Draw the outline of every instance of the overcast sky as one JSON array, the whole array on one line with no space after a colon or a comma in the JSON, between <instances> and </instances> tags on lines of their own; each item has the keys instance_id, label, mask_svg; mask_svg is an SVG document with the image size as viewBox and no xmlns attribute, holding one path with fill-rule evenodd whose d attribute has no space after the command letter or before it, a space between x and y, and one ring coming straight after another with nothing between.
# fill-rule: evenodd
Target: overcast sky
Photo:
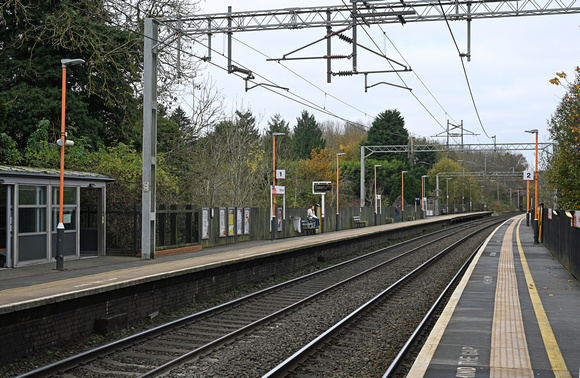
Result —
<instances>
[{"instance_id":1,"label":"overcast sky","mask_svg":"<svg viewBox=\"0 0 580 378\"><path fill-rule=\"evenodd\" d=\"M479 136L465 138L465 143L493 143L488 136L497 135L497 143L534 142L534 136L523 131L536 128L540 130L540 142L548 141L547 122L564 93L564 89L548 83L556 72L564 71L573 77L574 67L580 64L580 18L577 14L476 20L472 21L471 62L464 61L483 129L480 124L471 98L458 54L446 23L442 21L383 25L382 29L373 24L368 30L372 40L359 30L359 43L374 49L386 49L387 56L401 63L407 62L414 71L399 74L418 100L407 90L381 84L365 92L364 76L334 77L331 84L326 84L326 63L321 60L267 62L265 57L277 58L324 36L325 29L315 29L238 33L234 33L233 59L238 63L343 119L370 124L377 114L388 109L398 109L405 119L406 127L412 134L429 137L442 133L448 120L455 124L464 123L464 127ZM243 80L209 64L203 74L210 75L227 99L231 109L236 104L249 108L261 119L260 127L265 128L269 119L278 112L293 127L304 108L314 114L318 121L341 120L286 99L260 87L245 92ZM201 0L202 13L226 13L228 5L233 5L232 11L259 10L326 5L340 6L342 1L264 1L246 0L239 2L216 0ZM359 49L358 71L371 71L391 69L387 63ZM451 22L451 28L462 53L467 50L466 22ZM296 56L323 56L326 52L326 43L322 42L300 52ZM369 75L369 84L383 81L404 85L396 74ZM351 47L335 38L332 53L350 54ZM225 53L227 49L223 35L215 35L212 42L215 49ZM352 70L351 61L334 62L333 70ZM225 59L214 53L213 62L223 67L227 64ZM534 158L528 153L523 153L529 160Z\"/></svg>"}]
</instances>

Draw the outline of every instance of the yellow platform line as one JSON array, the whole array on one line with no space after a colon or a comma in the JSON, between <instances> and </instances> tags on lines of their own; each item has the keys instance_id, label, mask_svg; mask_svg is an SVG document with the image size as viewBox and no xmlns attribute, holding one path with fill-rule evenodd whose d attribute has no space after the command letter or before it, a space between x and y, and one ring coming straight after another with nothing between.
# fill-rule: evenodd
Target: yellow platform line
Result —
<instances>
[{"instance_id":1,"label":"yellow platform line","mask_svg":"<svg viewBox=\"0 0 580 378\"><path fill-rule=\"evenodd\" d=\"M492 333L490 359L490 378L511 377L534 377L533 373L524 328L514 263L513 250L513 232L516 222L512 221L506 232L502 243L499 261L494 306L494 312L492 324Z\"/></svg>"},{"instance_id":2,"label":"yellow platform line","mask_svg":"<svg viewBox=\"0 0 580 378\"><path fill-rule=\"evenodd\" d=\"M544 344L554 374L556 378L572 377L567 367L550 324L537 290L522 247L520 237L520 228L523 218L518 222L517 235L517 242L520 258L529 292Z\"/></svg>"}]
</instances>

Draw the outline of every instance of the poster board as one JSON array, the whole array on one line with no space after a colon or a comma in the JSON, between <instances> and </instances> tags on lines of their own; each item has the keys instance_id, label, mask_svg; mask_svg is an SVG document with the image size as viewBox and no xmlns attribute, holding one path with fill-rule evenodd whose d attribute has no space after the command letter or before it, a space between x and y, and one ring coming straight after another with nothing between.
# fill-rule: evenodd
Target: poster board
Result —
<instances>
[{"instance_id":1,"label":"poster board","mask_svg":"<svg viewBox=\"0 0 580 378\"><path fill-rule=\"evenodd\" d=\"M226 237L226 209L224 208L219 208L219 237Z\"/></svg>"},{"instance_id":2,"label":"poster board","mask_svg":"<svg viewBox=\"0 0 580 378\"><path fill-rule=\"evenodd\" d=\"M208 239L209 239L209 208L202 208L202 233L201 237L203 240Z\"/></svg>"},{"instance_id":3,"label":"poster board","mask_svg":"<svg viewBox=\"0 0 580 378\"><path fill-rule=\"evenodd\" d=\"M282 231L282 208L277 208L277 214L276 212L277 220L277 231Z\"/></svg>"},{"instance_id":4,"label":"poster board","mask_svg":"<svg viewBox=\"0 0 580 378\"><path fill-rule=\"evenodd\" d=\"M235 208L228 208L228 236L233 237L231 236L235 236L235 218L234 220L235 214Z\"/></svg>"},{"instance_id":5,"label":"poster board","mask_svg":"<svg viewBox=\"0 0 580 378\"><path fill-rule=\"evenodd\" d=\"M237 235L243 235L243 208L236 208L236 230Z\"/></svg>"},{"instance_id":6,"label":"poster board","mask_svg":"<svg viewBox=\"0 0 580 378\"><path fill-rule=\"evenodd\" d=\"M250 208L244 208L244 233L245 235L249 235L250 233Z\"/></svg>"}]
</instances>

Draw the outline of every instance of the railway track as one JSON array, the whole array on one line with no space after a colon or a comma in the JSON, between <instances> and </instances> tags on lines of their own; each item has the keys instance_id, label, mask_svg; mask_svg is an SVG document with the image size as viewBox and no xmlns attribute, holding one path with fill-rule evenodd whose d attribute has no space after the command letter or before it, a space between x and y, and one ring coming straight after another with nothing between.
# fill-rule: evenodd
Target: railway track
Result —
<instances>
[{"instance_id":1,"label":"railway track","mask_svg":"<svg viewBox=\"0 0 580 378\"><path fill-rule=\"evenodd\" d=\"M323 330L335 324L352 311L415 269L418 264L432 258L449 244L494 226L499 219L488 218L433 233L369 253L343 263L284 283L150 330L86 352L24 374L22 377L59 376L75 377L146 376L170 375L177 370L176 376L239 376L241 371L247 376L260 376L319 335Z\"/></svg>"},{"instance_id":2,"label":"railway track","mask_svg":"<svg viewBox=\"0 0 580 378\"><path fill-rule=\"evenodd\" d=\"M418 345L413 345L437 312L456 285L481 244L475 249L450 282L443 290L396 356L391 356L393 349L387 346L392 342L385 340L391 335L405 334L401 330L413 323L412 319L419 319L415 315L423 312L424 307L417 301L409 301L408 298L416 294L417 287L427 288L431 286L431 278L442 270L449 268L452 253L465 240L460 240L441 251L351 313L262 377L267 378L294 376L380 376L384 378L398 376L405 377L404 370L400 369L403 359ZM434 295L439 292L439 287L430 289ZM406 320L403 324L399 319L406 314ZM373 361L372 353L379 356ZM368 360L374 362L368 366ZM451 260L451 265L456 266Z\"/></svg>"}]
</instances>

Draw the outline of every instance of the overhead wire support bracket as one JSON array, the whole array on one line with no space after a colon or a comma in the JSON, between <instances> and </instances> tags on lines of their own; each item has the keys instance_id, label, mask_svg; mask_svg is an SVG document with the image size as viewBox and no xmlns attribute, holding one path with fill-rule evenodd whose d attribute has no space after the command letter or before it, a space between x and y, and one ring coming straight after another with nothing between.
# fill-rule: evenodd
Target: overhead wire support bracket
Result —
<instances>
[{"instance_id":1,"label":"overhead wire support bracket","mask_svg":"<svg viewBox=\"0 0 580 378\"><path fill-rule=\"evenodd\" d=\"M379 85L387 85L407 90L412 91L412 88L409 87L396 84L382 81L371 85L368 85L368 74L370 73L364 73L365 79L365 93L368 92L368 89L372 88ZM395 70L394 72L400 72L396 70ZM392 72L394 71L390 71L388 72Z\"/></svg>"},{"instance_id":2,"label":"overhead wire support bracket","mask_svg":"<svg viewBox=\"0 0 580 378\"><path fill-rule=\"evenodd\" d=\"M352 58L352 54L348 55L332 55L330 56L326 55L322 56L302 57L286 58L288 57L278 58L271 58L265 60L267 61L274 61L278 62L283 61L306 60L318 60L322 59L327 60L346 59L350 59Z\"/></svg>"},{"instance_id":3,"label":"overhead wire support bracket","mask_svg":"<svg viewBox=\"0 0 580 378\"><path fill-rule=\"evenodd\" d=\"M274 84L262 83L258 83L250 87L248 85L248 81L252 79L250 78L246 78L245 81L245 91L248 92L248 91L257 87L271 87L281 89L287 91L289 91L289 88L279 86Z\"/></svg>"},{"instance_id":4,"label":"overhead wire support bracket","mask_svg":"<svg viewBox=\"0 0 580 378\"><path fill-rule=\"evenodd\" d=\"M244 68L238 67L234 65L231 65L230 68L230 72L228 73L237 73L235 72L241 73L247 75L247 79L246 77L245 80L250 80L255 78L252 71L249 70Z\"/></svg>"},{"instance_id":5,"label":"overhead wire support bracket","mask_svg":"<svg viewBox=\"0 0 580 378\"><path fill-rule=\"evenodd\" d=\"M331 38L334 36L340 36L342 32L347 30L351 27L347 27L335 32L331 32L321 38L292 51L288 53L283 55L282 58L270 58L265 61L278 61L276 62L288 60L313 59L323 59L319 57L317 58L287 58L289 56L323 41Z\"/></svg>"}]
</instances>

